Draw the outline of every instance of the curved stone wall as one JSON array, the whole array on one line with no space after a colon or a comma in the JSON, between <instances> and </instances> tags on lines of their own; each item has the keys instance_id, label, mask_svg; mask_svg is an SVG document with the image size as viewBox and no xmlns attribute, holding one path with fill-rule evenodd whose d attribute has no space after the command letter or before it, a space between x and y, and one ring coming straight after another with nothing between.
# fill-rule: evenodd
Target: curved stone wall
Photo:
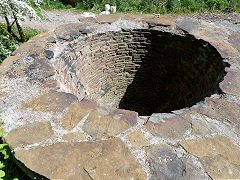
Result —
<instances>
[{"instance_id":1,"label":"curved stone wall","mask_svg":"<svg viewBox=\"0 0 240 180\"><path fill-rule=\"evenodd\" d=\"M80 98L90 99L98 103L112 107L136 111L141 115L151 115L152 113L167 112L192 106L206 97L220 92L219 83L222 81L225 74L223 61L220 55L215 48L205 41L196 39L192 36L188 35L180 35L179 32L171 33L158 30L138 29L116 32L109 32L92 36L69 44L69 48L62 53L58 68L60 82L64 85L66 90Z\"/></svg>"},{"instance_id":2,"label":"curved stone wall","mask_svg":"<svg viewBox=\"0 0 240 180\"><path fill-rule=\"evenodd\" d=\"M5 140L9 145L18 164L32 179L105 179L137 179L141 180L162 179L239 179L240 175L240 63L240 25L227 22L210 22L187 17L181 17L146 15L117 15L99 16L97 20L87 18L76 24L69 24L58 27L54 32L42 33L23 44L9 57L0 65L0 110L2 126L7 133ZM135 111L125 110L120 108L130 109Z\"/></svg>"}]
</instances>

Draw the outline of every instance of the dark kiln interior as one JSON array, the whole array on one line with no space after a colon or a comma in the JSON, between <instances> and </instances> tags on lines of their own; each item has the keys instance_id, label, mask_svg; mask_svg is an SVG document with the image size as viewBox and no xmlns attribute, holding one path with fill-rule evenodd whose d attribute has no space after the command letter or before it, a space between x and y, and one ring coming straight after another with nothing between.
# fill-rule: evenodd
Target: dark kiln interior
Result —
<instances>
[{"instance_id":1,"label":"dark kiln interior","mask_svg":"<svg viewBox=\"0 0 240 180\"><path fill-rule=\"evenodd\" d=\"M223 60L217 50L207 42L195 38L189 35L182 35L154 30L135 30L131 31L111 32L96 35L85 39L80 43L76 41L71 43L68 50L63 53L60 60L62 65L59 66L60 80L70 92L76 95L81 99L90 99L102 104L113 107L135 111L142 115L150 115L153 113L169 112L179 109L192 106L206 97L216 93L220 93L219 83L223 80L224 75L226 74L224 70L225 66ZM63 63L68 66L68 70L64 69Z\"/></svg>"}]
</instances>

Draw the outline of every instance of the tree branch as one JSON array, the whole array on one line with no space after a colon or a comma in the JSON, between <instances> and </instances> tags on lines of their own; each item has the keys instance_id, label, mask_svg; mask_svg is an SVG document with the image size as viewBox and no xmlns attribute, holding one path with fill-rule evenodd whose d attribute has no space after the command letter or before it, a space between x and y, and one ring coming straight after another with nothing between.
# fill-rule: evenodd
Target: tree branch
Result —
<instances>
[{"instance_id":1,"label":"tree branch","mask_svg":"<svg viewBox=\"0 0 240 180\"><path fill-rule=\"evenodd\" d=\"M20 37L19 39L18 37L18 41L23 42L25 42L25 34L24 36L23 30L21 26L18 21L18 19L13 9L14 9L11 3L9 4L11 9L12 9L12 13L14 18L14 22L16 22L16 24Z\"/></svg>"},{"instance_id":2,"label":"tree branch","mask_svg":"<svg viewBox=\"0 0 240 180\"><path fill-rule=\"evenodd\" d=\"M16 21L15 19L10 26L11 28L13 25Z\"/></svg>"},{"instance_id":3,"label":"tree branch","mask_svg":"<svg viewBox=\"0 0 240 180\"><path fill-rule=\"evenodd\" d=\"M15 21L16 21L17 28L21 39L21 42L25 42L25 36L22 28L18 21L17 17L16 17L15 13L13 13Z\"/></svg>"},{"instance_id":4,"label":"tree branch","mask_svg":"<svg viewBox=\"0 0 240 180\"><path fill-rule=\"evenodd\" d=\"M11 36L19 42L22 40L12 31L12 26L15 21L11 24L10 23L10 22L6 15L5 14L5 18L7 25L7 30L10 35L13 35Z\"/></svg>"},{"instance_id":5,"label":"tree branch","mask_svg":"<svg viewBox=\"0 0 240 180\"><path fill-rule=\"evenodd\" d=\"M8 27L9 25L10 27L10 23L6 15L6 13L4 16Z\"/></svg>"}]
</instances>

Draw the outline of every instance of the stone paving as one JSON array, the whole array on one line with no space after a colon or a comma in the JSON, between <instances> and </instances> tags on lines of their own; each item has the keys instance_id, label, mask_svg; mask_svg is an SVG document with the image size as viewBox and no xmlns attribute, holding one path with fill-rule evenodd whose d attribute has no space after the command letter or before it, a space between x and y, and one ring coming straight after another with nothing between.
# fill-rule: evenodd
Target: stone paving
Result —
<instances>
[{"instance_id":1,"label":"stone paving","mask_svg":"<svg viewBox=\"0 0 240 180\"><path fill-rule=\"evenodd\" d=\"M50 179L146 179L240 179L240 48L240 24L233 24L229 27L217 22L209 22L188 17L183 17L144 15L104 15L95 20L87 18L81 22L61 26L54 31L41 33L22 45L0 65L1 80L0 93L0 108L3 127L7 132L5 139L11 148L20 166L33 178L43 176ZM106 107L85 99L81 100L74 95L66 91L59 81L56 69L60 55L72 41L108 31L119 31L123 29L143 29L149 29L153 28L169 32L177 30L208 42L216 48L221 55L231 66L225 69L227 73L220 85L224 95L216 94L189 108L174 111L170 113L155 113L150 116L138 116L137 112Z\"/></svg>"}]
</instances>

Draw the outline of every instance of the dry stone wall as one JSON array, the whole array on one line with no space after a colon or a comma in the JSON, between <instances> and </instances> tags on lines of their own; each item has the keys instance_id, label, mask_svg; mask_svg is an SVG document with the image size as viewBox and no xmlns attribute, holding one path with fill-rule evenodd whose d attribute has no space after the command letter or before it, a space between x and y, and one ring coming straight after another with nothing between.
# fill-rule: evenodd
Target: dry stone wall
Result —
<instances>
[{"instance_id":1,"label":"dry stone wall","mask_svg":"<svg viewBox=\"0 0 240 180\"><path fill-rule=\"evenodd\" d=\"M20 167L33 179L105 179L144 179L239 179L240 173L240 55L239 47L240 41L240 25L227 22L200 20L188 17L157 16L153 15L122 15L99 16L97 20L82 19L82 23L62 25L53 32L41 33L22 45L0 65L0 111L4 129L7 133L5 140L9 145ZM142 105L143 99L149 98L149 104L143 108L150 107L156 112L159 106L164 113L153 113L147 116L140 116L138 112L127 110L131 108L140 111L134 103ZM139 82L130 90L130 86L136 81L136 77L140 78ZM164 91L170 93L159 99ZM178 109L183 104L190 107ZM121 105L126 109L113 108ZM165 106L161 104L161 100L165 102ZM130 96L124 96L130 91ZM182 101L189 100L191 104ZM144 84L138 83L147 80Z\"/></svg>"}]
</instances>

